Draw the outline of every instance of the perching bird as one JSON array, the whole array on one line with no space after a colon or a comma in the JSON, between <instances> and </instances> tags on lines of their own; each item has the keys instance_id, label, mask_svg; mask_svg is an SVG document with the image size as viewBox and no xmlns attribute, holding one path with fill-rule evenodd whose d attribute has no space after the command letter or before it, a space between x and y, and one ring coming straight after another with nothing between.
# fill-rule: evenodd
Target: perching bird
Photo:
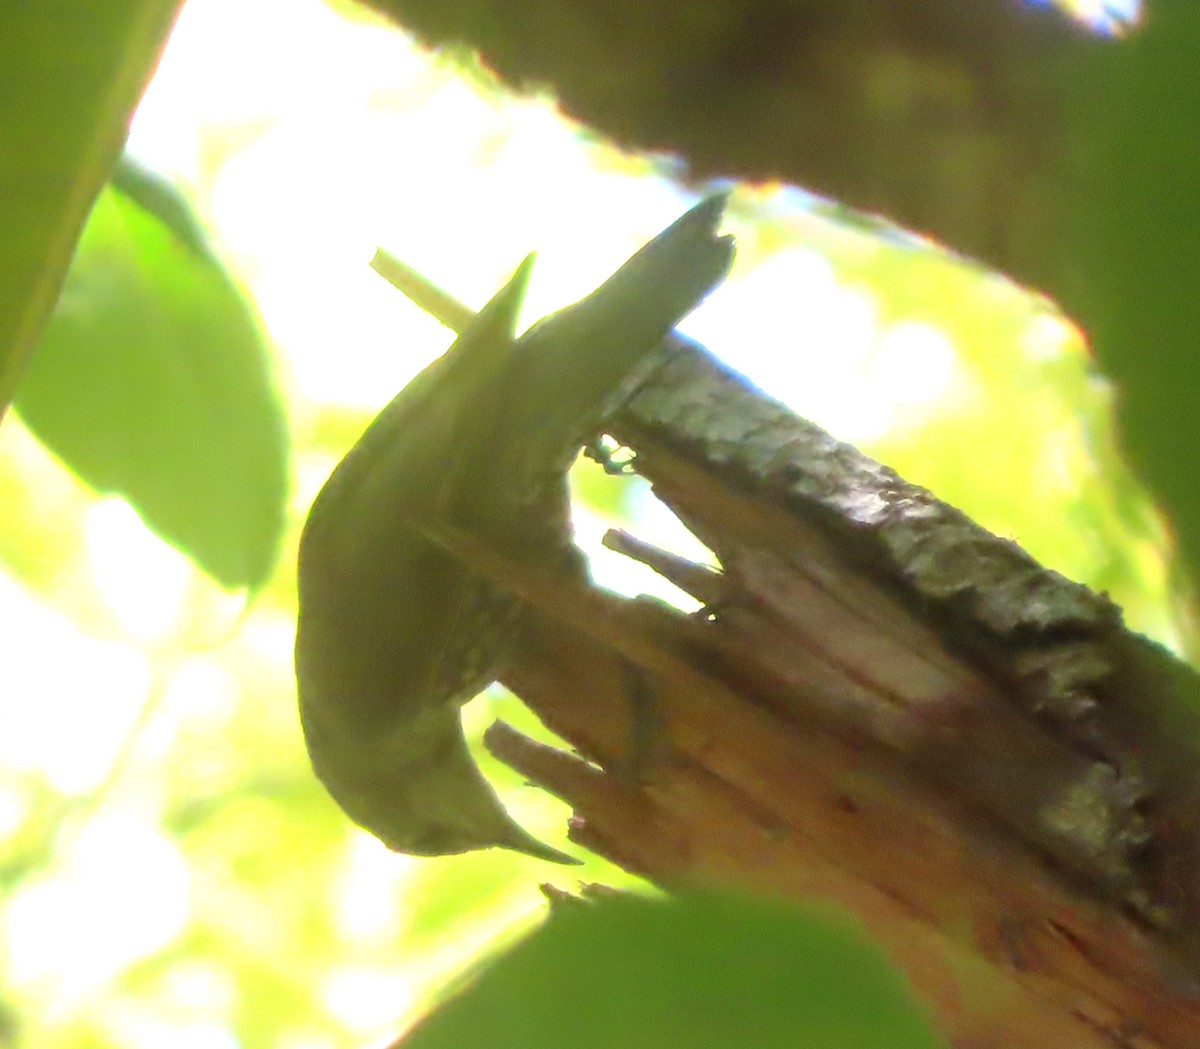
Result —
<instances>
[{"instance_id":1,"label":"perching bird","mask_svg":"<svg viewBox=\"0 0 1200 1049\"><path fill-rule=\"evenodd\" d=\"M511 819L467 752L458 708L496 679L521 629L521 605L509 592L474 572L428 536L440 524L471 534L518 563L536 563L585 572L571 541L566 471L580 449L660 359L664 337L723 279L733 258L732 239L715 236L726 198L718 195L704 200L632 257L612 278L584 300L540 322L517 340L514 331L532 258L466 327L451 348L410 382L383 410L335 470L313 504L301 541L296 665L301 719L314 770L346 813L395 851L432 856L498 845L554 861L571 859L534 839Z\"/></svg>"}]
</instances>

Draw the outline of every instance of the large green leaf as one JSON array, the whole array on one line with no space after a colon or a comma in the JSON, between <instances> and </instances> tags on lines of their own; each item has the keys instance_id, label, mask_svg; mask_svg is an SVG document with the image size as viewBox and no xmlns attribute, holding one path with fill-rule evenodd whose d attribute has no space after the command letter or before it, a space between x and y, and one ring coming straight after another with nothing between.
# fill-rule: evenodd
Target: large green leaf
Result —
<instances>
[{"instance_id":1,"label":"large green leaf","mask_svg":"<svg viewBox=\"0 0 1200 1049\"><path fill-rule=\"evenodd\" d=\"M18 388L16 406L29 428L82 478L100 490L127 497L151 528L186 552L225 587L256 586L264 580L273 563L283 522L287 463L283 416L257 319L234 283L206 248L185 204L169 188L126 165L113 185L101 193L84 230L59 303Z\"/></svg>"},{"instance_id":2,"label":"large green leaf","mask_svg":"<svg viewBox=\"0 0 1200 1049\"><path fill-rule=\"evenodd\" d=\"M1147 5L1146 27L1101 56L1103 63L1079 73L1091 91L1073 121L1088 168L1082 186L1077 254L1082 275L1078 314L1090 332L1100 365L1115 380L1123 443L1135 468L1169 513L1195 582L1200 583L1200 493L1196 465L1200 455L1200 139L1200 6L1192 0L1155 0Z\"/></svg>"},{"instance_id":3,"label":"large green leaf","mask_svg":"<svg viewBox=\"0 0 1200 1049\"><path fill-rule=\"evenodd\" d=\"M74 245L95 196L120 152L130 115L152 73L180 0L14 0L0 4L0 416L10 400L22 367L52 309Z\"/></svg>"},{"instance_id":4,"label":"large green leaf","mask_svg":"<svg viewBox=\"0 0 1200 1049\"><path fill-rule=\"evenodd\" d=\"M696 895L665 901L634 897L606 898L591 906L565 906L531 936L485 969L478 980L420 1024L402 1043L405 1049L570 1047L576 1049L838 1049L885 1046L889 1049L932 1049L940 1044L914 1005L903 979L847 922L791 909L783 904L732 896Z\"/></svg>"}]
</instances>

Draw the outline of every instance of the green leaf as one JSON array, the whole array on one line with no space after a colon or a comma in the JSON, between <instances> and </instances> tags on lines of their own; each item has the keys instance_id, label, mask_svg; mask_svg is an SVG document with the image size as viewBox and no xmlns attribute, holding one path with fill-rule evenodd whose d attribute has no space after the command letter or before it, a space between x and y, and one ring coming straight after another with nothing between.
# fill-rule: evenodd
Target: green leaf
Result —
<instances>
[{"instance_id":1,"label":"green leaf","mask_svg":"<svg viewBox=\"0 0 1200 1049\"><path fill-rule=\"evenodd\" d=\"M1200 454L1200 415L1197 411L1200 274L1196 261L1200 246L1200 105L1200 67L1195 58L1200 39L1200 6L1184 0L1150 2L1144 27L1094 56L1094 63L1077 70L1079 102L1071 120L1074 147L1080 157L1076 259L1080 276L1068 304L1089 330L1098 363L1115 383L1123 446L1134 468L1167 512L1194 581L1200 581L1200 487L1196 482L1196 463Z\"/></svg>"},{"instance_id":2,"label":"green leaf","mask_svg":"<svg viewBox=\"0 0 1200 1049\"><path fill-rule=\"evenodd\" d=\"M68 4L20 0L0 5L0 229L0 417L11 399L22 367L52 309L78 235L94 199L119 154L131 114L148 81L179 6L179 0L81 0Z\"/></svg>"},{"instance_id":3,"label":"green leaf","mask_svg":"<svg viewBox=\"0 0 1200 1049\"><path fill-rule=\"evenodd\" d=\"M99 490L123 495L157 534L184 550L204 570L225 587L259 586L273 565L283 524L286 492L287 451L282 408L274 387L269 358L254 314L231 279L209 253L185 204L163 185L127 168L99 197L82 236L57 309L17 390L16 408L32 431L82 478Z\"/></svg>"},{"instance_id":4,"label":"green leaf","mask_svg":"<svg viewBox=\"0 0 1200 1049\"><path fill-rule=\"evenodd\" d=\"M891 1049L932 1049L940 1044L913 1003L903 977L848 922L763 900L704 894L663 901L625 895L558 909L540 929L485 969L466 991L445 1003L401 1042L406 1049L570 1047L574 1049L775 1049L841 1049L884 1045Z\"/></svg>"}]
</instances>

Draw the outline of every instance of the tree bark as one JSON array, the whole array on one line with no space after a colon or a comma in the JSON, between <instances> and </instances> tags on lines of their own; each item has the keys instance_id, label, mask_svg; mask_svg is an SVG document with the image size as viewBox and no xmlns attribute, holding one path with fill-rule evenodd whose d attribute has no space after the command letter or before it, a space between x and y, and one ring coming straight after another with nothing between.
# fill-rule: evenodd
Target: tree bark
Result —
<instances>
[{"instance_id":1,"label":"tree bark","mask_svg":"<svg viewBox=\"0 0 1200 1049\"><path fill-rule=\"evenodd\" d=\"M692 344L681 344L609 428L637 452L636 469L720 558L721 571L696 566L618 533L609 543L656 568L705 603L701 614L686 615L650 599L628 600L514 564L469 542L459 552L541 612L505 682L583 757L570 756L495 725L486 738L494 753L575 807L572 838L667 887L696 883L739 886L801 900L823 896L855 911L931 1005L952 1046L976 1049L1053 1045L1086 1048L1193 1046L1200 1019L1197 787L1200 682L1191 670L1125 627L1111 602L1039 566L1019 549L771 401Z\"/></svg>"}]
</instances>

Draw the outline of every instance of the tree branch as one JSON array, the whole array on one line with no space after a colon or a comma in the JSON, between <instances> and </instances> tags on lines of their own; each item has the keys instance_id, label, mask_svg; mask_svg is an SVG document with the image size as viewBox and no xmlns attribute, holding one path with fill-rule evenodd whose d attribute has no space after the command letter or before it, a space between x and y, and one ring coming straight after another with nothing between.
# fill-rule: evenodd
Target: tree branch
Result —
<instances>
[{"instance_id":1,"label":"tree branch","mask_svg":"<svg viewBox=\"0 0 1200 1049\"><path fill-rule=\"evenodd\" d=\"M518 565L459 536L456 551L541 612L505 682L587 761L537 745L498 725L487 736L492 751L576 808L572 838L668 887L695 882L736 885L799 899L827 897L853 909L923 993L955 1046L1179 1047L1193 1045L1200 1009L1197 1000L1197 762L1200 685L1194 673L1148 641L1125 630L1112 603L1037 565L1024 552L769 400L692 344L681 344L609 428L637 453L637 470L721 559L719 576L624 538L614 540L688 585L708 607L691 617L648 599L628 600ZM652 699L651 733L644 708L629 701L640 690Z\"/></svg>"}]
</instances>

